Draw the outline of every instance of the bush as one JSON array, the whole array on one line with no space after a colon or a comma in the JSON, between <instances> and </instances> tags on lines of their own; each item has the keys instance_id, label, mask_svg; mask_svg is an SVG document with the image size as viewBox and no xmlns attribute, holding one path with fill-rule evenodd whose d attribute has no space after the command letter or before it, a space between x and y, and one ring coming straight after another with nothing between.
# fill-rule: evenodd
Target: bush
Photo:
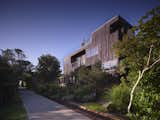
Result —
<instances>
[{"instance_id":1,"label":"bush","mask_svg":"<svg viewBox=\"0 0 160 120\"><path fill-rule=\"evenodd\" d=\"M106 86L110 86L113 81L112 79L115 78L110 74L107 73L103 71L102 72L101 65L99 62L97 63L90 68L92 69L87 68L86 66L82 66L75 71L74 74L77 82L75 86L79 86L73 90L75 90L74 95L75 93L75 98L76 100L87 101L94 101L95 99L99 99L99 98L102 94Z\"/></svg>"},{"instance_id":2,"label":"bush","mask_svg":"<svg viewBox=\"0 0 160 120\"><path fill-rule=\"evenodd\" d=\"M147 92L143 89L139 90L141 91L137 91L137 93L135 95L133 103L133 107L132 114L131 113L130 117L132 120L138 119L143 120L159 120L160 118L160 107L159 109L160 101L160 93L156 93L152 90L149 92Z\"/></svg>"},{"instance_id":3,"label":"bush","mask_svg":"<svg viewBox=\"0 0 160 120\"><path fill-rule=\"evenodd\" d=\"M84 86L81 86L76 89L75 90L74 94L75 98L76 101L83 102L93 101L95 98L95 94L93 93L95 93L91 87L92 86L86 85L82 85Z\"/></svg>"},{"instance_id":4,"label":"bush","mask_svg":"<svg viewBox=\"0 0 160 120\"><path fill-rule=\"evenodd\" d=\"M134 96L133 102L132 113L131 118L133 119L150 120L159 120L160 118L160 107L159 109L160 103L160 70L160 63L151 70L147 72L140 83L136 92Z\"/></svg>"},{"instance_id":5,"label":"bush","mask_svg":"<svg viewBox=\"0 0 160 120\"><path fill-rule=\"evenodd\" d=\"M114 112L125 113L127 112L127 108L129 101L129 96L130 92L129 88L123 80L122 83L120 85L116 86L115 86L110 90L109 95L111 102L111 104L107 107L109 108L107 108L109 112Z\"/></svg>"},{"instance_id":6,"label":"bush","mask_svg":"<svg viewBox=\"0 0 160 120\"><path fill-rule=\"evenodd\" d=\"M74 95L72 91L74 91L72 89L74 88L70 87L64 87L60 88L60 86L58 90L56 95L55 93L53 96L53 98L61 100L69 101L74 99Z\"/></svg>"},{"instance_id":7,"label":"bush","mask_svg":"<svg viewBox=\"0 0 160 120\"><path fill-rule=\"evenodd\" d=\"M23 105L20 97L18 93L17 92L14 96L14 100L12 100L12 102L5 104L6 105L0 107L0 119L3 120L27 120L27 115Z\"/></svg>"},{"instance_id":8,"label":"bush","mask_svg":"<svg viewBox=\"0 0 160 120\"><path fill-rule=\"evenodd\" d=\"M57 84L53 83L49 83L45 86L47 87L46 91L47 91L49 95L57 94L59 89L59 86Z\"/></svg>"},{"instance_id":9,"label":"bush","mask_svg":"<svg viewBox=\"0 0 160 120\"><path fill-rule=\"evenodd\" d=\"M60 90L60 88L57 84L53 82L48 82L50 83L41 84L43 83L37 83L36 87L35 91L36 89L36 93L37 91L38 93L48 97L58 96L56 95L59 94Z\"/></svg>"},{"instance_id":10,"label":"bush","mask_svg":"<svg viewBox=\"0 0 160 120\"><path fill-rule=\"evenodd\" d=\"M37 93L44 94L46 89L46 86L43 84L38 83L37 82L36 87L35 89Z\"/></svg>"}]
</instances>

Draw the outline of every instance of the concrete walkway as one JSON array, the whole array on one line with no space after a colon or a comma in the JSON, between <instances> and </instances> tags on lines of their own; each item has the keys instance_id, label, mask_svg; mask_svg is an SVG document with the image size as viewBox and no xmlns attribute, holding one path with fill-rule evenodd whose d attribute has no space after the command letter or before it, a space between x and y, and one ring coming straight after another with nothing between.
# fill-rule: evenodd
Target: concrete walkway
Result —
<instances>
[{"instance_id":1,"label":"concrete walkway","mask_svg":"<svg viewBox=\"0 0 160 120\"><path fill-rule=\"evenodd\" d=\"M25 90L20 90L21 97L23 102L28 115L29 120L90 120L89 118L66 107L48 99L42 96L38 95L31 91Z\"/></svg>"}]
</instances>

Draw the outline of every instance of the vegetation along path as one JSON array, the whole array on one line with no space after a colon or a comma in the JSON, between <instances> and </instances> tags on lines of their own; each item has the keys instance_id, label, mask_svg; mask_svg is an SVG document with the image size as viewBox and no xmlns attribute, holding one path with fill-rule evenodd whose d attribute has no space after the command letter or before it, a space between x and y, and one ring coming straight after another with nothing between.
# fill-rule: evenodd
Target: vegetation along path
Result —
<instances>
[{"instance_id":1,"label":"vegetation along path","mask_svg":"<svg viewBox=\"0 0 160 120\"><path fill-rule=\"evenodd\" d=\"M48 99L33 92L28 90L22 90L20 91L22 99L23 102L28 115L29 120L90 120L89 118L66 107Z\"/></svg>"}]
</instances>

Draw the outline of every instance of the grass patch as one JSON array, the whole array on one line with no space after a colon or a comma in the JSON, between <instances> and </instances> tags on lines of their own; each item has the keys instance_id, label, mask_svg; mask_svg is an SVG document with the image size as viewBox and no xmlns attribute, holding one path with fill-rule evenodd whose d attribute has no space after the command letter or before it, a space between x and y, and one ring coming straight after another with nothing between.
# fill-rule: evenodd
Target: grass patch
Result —
<instances>
[{"instance_id":1,"label":"grass patch","mask_svg":"<svg viewBox=\"0 0 160 120\"><path fill-rule=\"evenodd\" d=\"M82 104L82 105L91 110L93 110L99 112L106 112L107 111L106 108L101 105L102 104L96 103L86 103Z\"/></svg>"},{"instance_id":2,"label":"grass patch","mask_svg":"<svg viewBox=\"0 0 160 120\"><path fill-rule=\"evenodd\" d=\"M26 112L23 106L21 99L19 95L16 95L15 100L13 102L6 105L2 107L0 107L0 120L27 120L27 117Z\"/></svg>"}]
</instances>

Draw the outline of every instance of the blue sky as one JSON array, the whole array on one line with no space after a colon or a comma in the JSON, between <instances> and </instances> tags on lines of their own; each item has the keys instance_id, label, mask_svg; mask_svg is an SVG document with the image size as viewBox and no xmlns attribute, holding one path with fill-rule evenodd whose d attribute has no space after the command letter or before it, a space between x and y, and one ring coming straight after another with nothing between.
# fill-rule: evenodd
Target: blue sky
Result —
<instances>
[{"instance_id":1,"label":"blue sky","mask_svg":"<svg viewBox=\"0 0 160 120\"><path fill-rule=\"evenodd\" d=\"M19 48L23 50L26 54L29 59L35 66L38 62L37 58L43 54L49 54L53 55L57 57L63 66L63 58L74 51L80 47L80 45L84 38L87 39L89 38L91 33L99 26L112 17L116 15L120 15L133 25L137 24L138 19L145 14L145 12L159 4L158 0L0 0L0 49L13 48Z\"/></svg>"}]
</instances>

